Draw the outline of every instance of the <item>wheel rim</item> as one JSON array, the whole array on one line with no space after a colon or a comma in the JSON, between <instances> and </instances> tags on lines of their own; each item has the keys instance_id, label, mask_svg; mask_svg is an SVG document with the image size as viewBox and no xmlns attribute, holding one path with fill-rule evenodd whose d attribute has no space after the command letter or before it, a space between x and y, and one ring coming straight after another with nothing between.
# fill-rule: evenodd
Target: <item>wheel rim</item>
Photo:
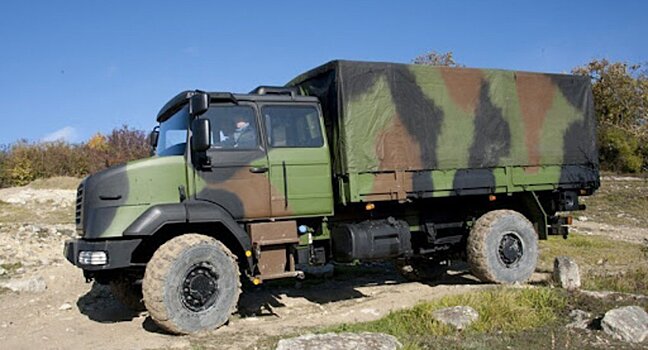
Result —
<instances>
[{"instance_id":1,"label":"wheel rim","mask_svg":"<svg viewBox=\"0 0 648 350\"><path fill-rule=\"evenodd\" d=\"M219 294L218 281L219 277L214 267L210 263L205 262L192 266L188 271L183 282L181 294L181 299L184 306L188 309L195 312L203 311L211 307L218 298Z\"/></svg>"},{"instance_id":2,"label":"wheel rim","mask_svg":"<svg viewBox=\"0 0 648 350\"><path fill-rule=\"evenodd\" d=\"M504 234L501 238L498 251L499 260L503 263L502 264L508 268L513 267L519 262L524 254L523 244L521 239L515 232L509 231Z\"/></svg>"}]
</instances>

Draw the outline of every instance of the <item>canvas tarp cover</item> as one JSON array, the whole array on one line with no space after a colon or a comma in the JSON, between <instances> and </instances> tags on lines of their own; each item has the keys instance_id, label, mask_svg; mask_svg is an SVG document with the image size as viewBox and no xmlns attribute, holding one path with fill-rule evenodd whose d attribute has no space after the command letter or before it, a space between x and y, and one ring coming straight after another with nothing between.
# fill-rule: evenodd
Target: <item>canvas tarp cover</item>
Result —
<instances>
[{"instance_id":1,"label":"canvas tarp cover","mask_svg":"<svg viewBox=\"0 0 648 350\"><path fill-rule=\"evenodd\" d=\"M304 94L316 96L320 99L332 148L335 172L339 174L390 171L407 171L468 168L474 169L504 166L581 165L596 166L595 124L590 83L586 77L483 69L454 68L386 63L333 61L294 78L288 85L299 87Z\"/></svg>"}]
</instances>

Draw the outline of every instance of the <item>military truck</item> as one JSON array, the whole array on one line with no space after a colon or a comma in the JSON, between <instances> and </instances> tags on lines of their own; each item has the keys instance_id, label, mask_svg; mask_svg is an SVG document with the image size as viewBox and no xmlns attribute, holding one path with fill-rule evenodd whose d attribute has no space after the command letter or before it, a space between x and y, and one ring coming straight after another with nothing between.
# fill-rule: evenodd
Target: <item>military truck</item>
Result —
<instances>
[{"instance_id":1,"label":"military truck","mask_svg":"<svg viewBox=\"0 0 648 350\"><path fill-rule=\"evenodd\" d=\"M188 333L220 327L236 309L242 281L257 285L277 278L302 278L305 267L359 261L393 259L408 278L435 278L452 259L466 259L473 274L483 282L511 284L526 281L533 273L538 257L538 240L553 234L567 236L571 217L563 212L585 209L578 197L591 195L600 186L591 87L586 77L485 69L451 68L372 62L333 61L298 76L282 87L261 86L248 94L221 92L185 91L172 98L160 111L150 140L156 151L153 157L116 166L84 178L77 191L76 222L79 238L66 242L65 257L82 270L86 279L111 285L115 295L132 308L146 307L154 321L171 333Z\"/></svg>"}]
</instances>

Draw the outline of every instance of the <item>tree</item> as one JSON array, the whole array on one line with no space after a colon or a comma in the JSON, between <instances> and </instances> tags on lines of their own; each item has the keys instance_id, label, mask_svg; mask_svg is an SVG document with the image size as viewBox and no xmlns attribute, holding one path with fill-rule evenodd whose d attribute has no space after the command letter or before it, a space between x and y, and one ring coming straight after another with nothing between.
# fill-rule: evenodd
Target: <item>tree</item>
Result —
<instances>
[{"instance_id":1,"label":"tree","mask_svg":"<svg viewBox=\"0 0 648 350\"><path fill-rule=\"evenodd\" d=\"M645 69L641 64L629 64L622 62L610 62L605 59L596 59L571 71L575 74L591 77L595 109L598 122L598 135L600 159L603 167L616 171L635 172L645 170L648 163L648 75Z\"/></svg>"},{"instance_id":2,"label":"tree","mask_svg":"<svg viewBox=\"0 0 648 350\"><path fill-rule=\"evenodd\" d=\"M413 59L412 63L416 64L436 66L457 67L463 67L463 65L457 63L454 59L452 50L444 53L439 53L433 50L426 53L418 56Z\"/></svg>"},{"instance_id":3,"label":"tree","mask_svg":"<svg viewBox=\"0 0 648 350\"><path fill-rule=\"evenodd\" d=\"M604 58L600 60L594 60L583 66L573 69L574 74L589 76L592 80L592 87L596 111L599 125L617 127L637 136L646 135L648 129L647 125L648 119L648 76L640 63L629 65L623 62L610 62Z\"/></svg>"}]
</instances>

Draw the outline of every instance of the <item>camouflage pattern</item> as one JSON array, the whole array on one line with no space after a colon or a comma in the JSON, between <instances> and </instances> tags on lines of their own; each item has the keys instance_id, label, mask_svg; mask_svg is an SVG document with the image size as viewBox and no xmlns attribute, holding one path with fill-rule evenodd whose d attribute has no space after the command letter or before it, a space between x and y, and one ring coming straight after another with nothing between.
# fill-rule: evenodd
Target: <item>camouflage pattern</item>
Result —
<instances>
[{"instance_id":1,"label":"camouflage pattern","mask_svg":"<svg viewBox=\"0 0 648 350\"><path fill-rule=\"evenodd\" d=\"M180 203L183 190L187 199L205 201L218 205L236 221L333 215L333 200L340 203L464 195L562 189L595 189L598 185L598 171L591 89L585 77L492 70L436 67L400 64L334 61L299 76L289 83L311 97L265 97L261 95L236 95L238 105L251 105L256 112L259 147L247 150L224 151L212 148L206 152L212 165L199 167L191 154L155 157L115 167L87 178L81 186L87 195L80 205L78 226L87 238L118 237L150 207L157 204ZM322 105L324 145L314 148L273 148L267 145L262 115L258 114L264 103L317 106L318 100ZM190 119L186 100L191 92L183 92L163 108ZM255 173L254 168L268 170Z\"/></svg>"},{"instance_id":2,"label":"camouflage pattern","mask_svg":"<svg viewBox=\"0 0 648 350\"><path fill-rule=\"evenodd\" d=\"M319 97L321 101L333 150L334 173L345 180L340 185L340 201L402 200L406 198L554 189L558 187L571 188L598 187L598 160L595 142L595 124L590 86L587 77L481 69L453 68L383 63L333 61L293 79L288 85L299 87L303 93Z\"/></svg>"},{"instance_id":3,"label":"camouflage pattern","mask_svg":"<svg viewBox=\"0 0 648 350\"><path fill-rule=\"evenodd\" d=\"M82 183L80 189L82 193L78 201L81 207L77 214L77 229L84 233L84 238L108 238L121 236L126 228L152 205L170 203L175 203L179 202L178 186L186 186L186 163L183 156L170 156L166 157L156 157L130 162L126 164L115 166L87 177Z\"/></svg>"}]
</instances>

